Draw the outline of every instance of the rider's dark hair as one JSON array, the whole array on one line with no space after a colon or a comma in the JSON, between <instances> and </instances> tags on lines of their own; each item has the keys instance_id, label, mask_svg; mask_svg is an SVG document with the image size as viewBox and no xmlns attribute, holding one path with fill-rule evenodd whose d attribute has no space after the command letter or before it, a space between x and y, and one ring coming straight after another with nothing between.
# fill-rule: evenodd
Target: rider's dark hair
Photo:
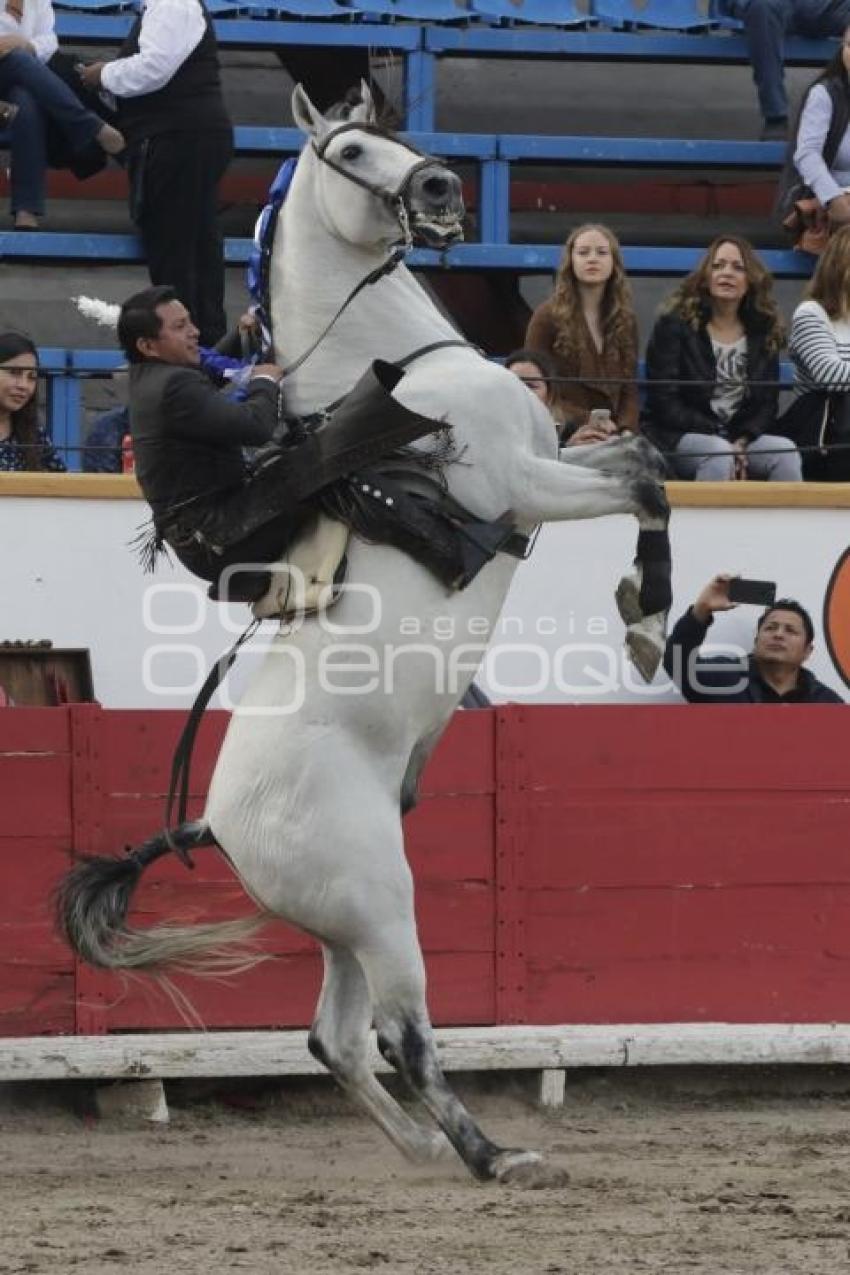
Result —
<instances>
[{"instance_id":1,"label":"rider's dark hair","mask_svg":"<svg viewBox=\"0 0 850 1275\"><path fill-rule=\"evenodd\" d=\"M143 355L138 351L137 343L140 338L157 339L161 328L161 320L156 311L159 306L179 299L176 291L170 284L151 287L128 298L121 307L117 328L119 342L129 362L134 363L143 361Z\"/></svg>"},{"instance_id":2,"label":"rider's dark hair","mask_svg":"<svg viewBox=\"0 0 850 1275\"><path fill-rule=\"evenodd\" d=\"M756 625L759 631L770 615L777 611L793 612L800 617L805 631L807 645L811 645L814 639L814 626L810 614L800 603L793 599L787 598L782 598L777 600L763 612Z\"/></svg>"}]
</instances>

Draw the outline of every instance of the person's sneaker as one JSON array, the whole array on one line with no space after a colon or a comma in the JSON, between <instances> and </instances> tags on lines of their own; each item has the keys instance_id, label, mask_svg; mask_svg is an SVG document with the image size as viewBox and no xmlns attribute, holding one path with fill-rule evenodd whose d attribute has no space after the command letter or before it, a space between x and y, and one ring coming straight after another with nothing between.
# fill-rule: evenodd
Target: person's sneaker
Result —
<instances>
[{"instance_id":1,"label":"person's sneaker","mask_svg":"<svg viewBox=\"0 0 850 1275\"><path fill-rule=\"evenodd\" d=\"M31 231L39 230L40 220L37 215L25 210L19 210L14 215L14 230Z\"/></svg>"},{"instance_id":2,"label":"person's sneaker","mask_svg":"<svg viewBox=\"0 0 850 1275\"><path fill-rule=\"evenodd\" d=\"M788 118L777 118L775 119L769 119L764 121L760 137L760 141L787 141L788 129Z\"/></svg>"},{"instance_id":3,"label":"person's sneaker","mask_svg":"<svg viewBox=\"0 0 850 1275\"><path fill-rule=\"evenodd\" d=\"M126 147L125 139L121 132L109 124L104 123L96 135L95 139L100 147L108 154L115 156L121 153Z\"/></svg>"}]
</instances>

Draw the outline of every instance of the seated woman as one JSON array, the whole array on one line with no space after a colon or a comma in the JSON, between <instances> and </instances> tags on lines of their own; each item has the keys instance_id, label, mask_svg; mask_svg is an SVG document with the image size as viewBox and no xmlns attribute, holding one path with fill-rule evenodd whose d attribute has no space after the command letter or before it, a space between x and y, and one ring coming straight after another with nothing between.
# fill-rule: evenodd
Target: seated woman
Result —
<instances>
[{"instance_id":1,"label":"seated woman","mask_svg":"<svg viewBox=\"0 0 850 1275\"><path fill-rule=\"evenodd\" d=\"M57 52L53 10L49 0L0 0L0 99L17 110L0 112L0 124L9 129L11 156L11 204L15 228L27 230L36 229L45 204L45 175L48 164L49 130L55 132L70 156L88 152L94 143L107 154L119 154L124 148L124 140L120 132L84 106L72 90L46 64Z\"/></svg>"},{"instance_id":2,"label":"seated woman","mask_svg":"<svg viewBox=\"0 0 850 1275\"><path fill-rule=\"evenodd\" d=\"M707 482L749 477L782 481L801 481L801 457L791 441L776 435L780 351L785 332L772 291L772 278L745 239L737 236L720 236L711 245L694 271L683 280L664 306L652 332L646 354L647 397L643 430L670 459L677 477Z\"/></svg>"},{"instance_id":3,"label":"seated woman","mask_svg":"<svg viewBox=\"0 0 850 1275\"><path fill-rule=\"evenodd\" d=\"M26 336L13 332L0 333L0 471L36 471L65 472L66 467L47 439L37 420L36 395L38 380L38 361L36 347Z\"/></svg>"},{"instance_id":4,"label":"seated woman","mask_svg":"<svg viewBox=\"0 0 850 1275\"><path fill-rule=\"evenodd\" d=\"M638 334L632 299L618 240L607 227L590 223L579 226L567 239L557 273L553 295L536 309L527 328L525 347L552 357L558 377L567 378L558 385L555 414L563 421L562 440L566 445L575 431L588 425L593 411L596 432L604 431L607 436L623 429L638 429L638 395L636 386ZM585 437L581 441L599 441Z\"/></svg>"},{"instance_id":5,"label":"seated woman","mask_svg":"<svg viewBox=\"0 0 850 1275\"><path fill-rule=\"evenodd\" d=\"M842 43L831 60L806 91L794 130L777 197L777 208L785 227L794 237L795 246L816 255L823 251L830 233L837 227L850 222L850 83L847 76L850 63L850 27L843 32Z\"/></svg>"},{"instance_id":6,"label":"seated woman","mask_svg":"<svg viewBox=\"0 0 850 1275\"><path fill-rule=\"evenodd\" d=\"M781 424L798 445L818 449L806 453L804 466L806 479L825 481L850 481L850 360L850 226L837 231L829 241L806 292L806 299L794 310L789 346L791 357L795 366L796 396ZM845 445L829 451L830 442Z\"/></svg>"},{"instance_id":7,"label":"seated woman","mask_svg":"<svg viewBox=\"0 0 850 1275\"><path fill-rule=\"evenodd\" d=\"M606 421L594 418L579 426L567 437L563 438L563 422L558 402L558 379L555 361L549 354L525 348L511 352L505 360L504 366L520 378L526 385L546 406L553 418L556 428L564 446L576 446L605 441L617 432L610 419Z\"/></svg>"}]
</instances>

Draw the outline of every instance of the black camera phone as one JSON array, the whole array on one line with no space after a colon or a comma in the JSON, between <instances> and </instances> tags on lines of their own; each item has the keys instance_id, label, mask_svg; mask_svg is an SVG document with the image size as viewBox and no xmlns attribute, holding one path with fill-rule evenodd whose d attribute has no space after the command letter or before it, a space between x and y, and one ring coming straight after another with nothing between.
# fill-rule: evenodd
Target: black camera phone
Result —
<instances>
[{"instance_id":1,"label":"black camera phone","mask_svg":"<svg viewBox=\"0 0 850 1275\"><path fill-rule=\"evenodd\" d=\"M774 603L777 589L775 582L736 577L729 581L728 594L730 602L763 606L767 607Z\"/></svg>"}]
</instances>

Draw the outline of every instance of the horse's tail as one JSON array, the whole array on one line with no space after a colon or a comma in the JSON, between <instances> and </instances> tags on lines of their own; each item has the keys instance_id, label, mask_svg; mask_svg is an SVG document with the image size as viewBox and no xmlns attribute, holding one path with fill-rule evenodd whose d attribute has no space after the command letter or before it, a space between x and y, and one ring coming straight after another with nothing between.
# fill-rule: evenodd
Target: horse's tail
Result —
<instances>
[{"instance_id":1,"label":"horse's tail","mask_svg":"<svg viewBox=\"0 0 850 1275\"><path fill-rule=\"evenodd\" d=\"M121 858L95 856L82 858L62 880L55 893L56 926L71 948L88 964L105 969L146 972L187 972L206 977L230 977L267 959L249 942L271 918L261 913L231 922L182 926L168 923L141 930L128 927L126 920L132 896L146 866L173 850L183 854L190 848L216 844L206 824L184 824L170 833L162 832Z\"/></svg>"}]
</instances>

